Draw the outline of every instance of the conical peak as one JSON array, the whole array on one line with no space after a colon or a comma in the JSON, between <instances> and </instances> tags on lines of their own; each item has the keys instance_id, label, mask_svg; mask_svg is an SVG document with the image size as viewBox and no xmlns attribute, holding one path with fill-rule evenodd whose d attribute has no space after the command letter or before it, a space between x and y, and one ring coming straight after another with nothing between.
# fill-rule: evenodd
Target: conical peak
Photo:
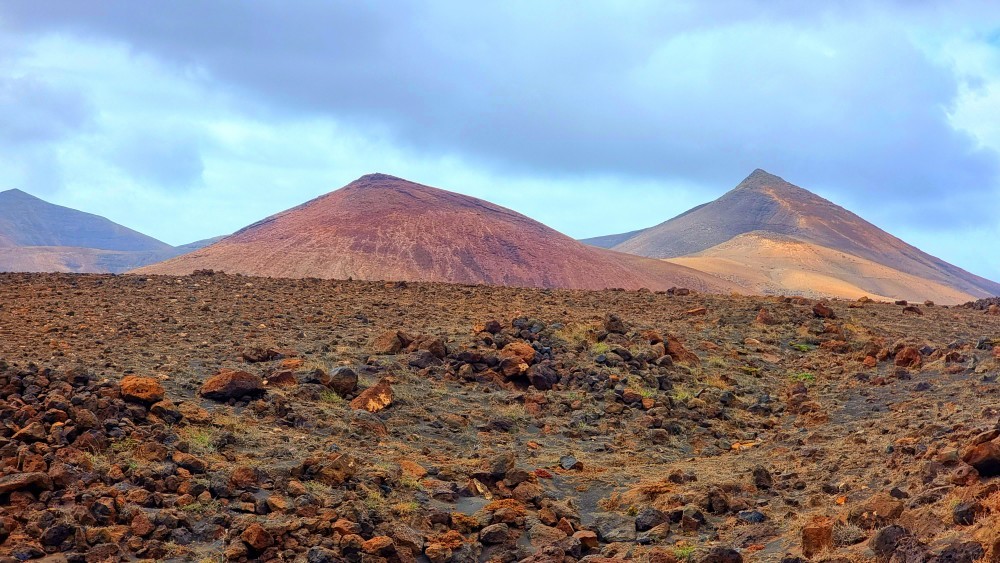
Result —
<instances>
[{"instance_id":1,"label":"conical peak","mask_svg":"<svg viewBox=\"0 0 1000 563\"><path fill-rule=\"evenodd\" d=\"M38 199L24 191L17 189L10 189L8 190L0 191L0 196L5 197L12 197L25 198Z\"/></svg>"},{"instance_id":2,"label":"conical peak","mask_svg":"<svg viewBox=\"0 0 1000 563\"><path fill-rule=\"evenodd\" d=\"M783 185L792 185L780 177L761 169L756 169L737 186L737 189L744 188L754 188L766 186L771 187Z\"/></svg>"},{"instance_id":3,"label":"conical peak","mask_svg":"<svg viewBox=\"0 0 1000 563\"><path fill-rule=\"evenodd\" d=\"M756 169L729 193L733 194L755 192L768 197L783 200L801 200L805 201L822 200L822 198L803 188L797 186L779 177L761 169Z\"/></svg>"},{"instance_id":4,"label":"conical peak","mask_svg":"<svg viewBox=\"0 0 1000 563\"><path fill-rule=\"evenodd\" d=\"M364 175L351 183L376 183L390 181L396 182L400 181L405 182L409 182L408 180L387 174L377 172Z\"/></svg>"}]
</instances>

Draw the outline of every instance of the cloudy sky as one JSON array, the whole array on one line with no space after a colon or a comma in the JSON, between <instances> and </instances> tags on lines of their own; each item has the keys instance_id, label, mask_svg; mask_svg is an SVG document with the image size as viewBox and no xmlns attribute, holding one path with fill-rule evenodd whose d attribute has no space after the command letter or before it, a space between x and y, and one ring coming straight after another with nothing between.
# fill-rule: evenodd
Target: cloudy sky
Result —
<instances>
[{"instance_id":1,"label":"cloudy sky","mask_svg":"<svg viewBox=\"0 0 1000 563\"><path fill-rule=\"evenodd\" d=\"M243 0L147 2L5 0L0 6L0 189L20 188L47 200L100 214L174 244L222 234L346 184L362 174L379 171L498 202L579 238L651 226L727 191L758 166L825 196L922 248L979 274L1000 278L1000 5L992 1L802 2L797 1L465 2Z\"/></svg>"}]
</instances>

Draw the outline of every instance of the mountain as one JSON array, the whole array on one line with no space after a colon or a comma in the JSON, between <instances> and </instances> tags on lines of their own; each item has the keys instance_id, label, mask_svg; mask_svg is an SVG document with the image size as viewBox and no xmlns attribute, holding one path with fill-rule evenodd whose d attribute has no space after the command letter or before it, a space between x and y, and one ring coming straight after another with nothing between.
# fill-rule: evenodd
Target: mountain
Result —
<instances>
[{"instance_id":1,"label":"mountain","mask_svg":"<svg viewBox=\"0 0 1000 563\"><path fill-rule=\"evenodd\" d=\"M827 247L802 241L789 237L758 231L738 235L721 244L701 252L682 257L667 259L672 263L686 266L715 275L741 285L748 294L794 294L812 297L834 297L854 299L864 296L885 300L904 298L923 300L929 298L938 303L947 304L963 303L969 300L969 294L947 285L902 272L870 260Z\"/></svg>"},{"instance_id":2,"label":"mountain","mask_svg":"<svg viewBox=\"0 0 1000 563\"><path fill-rule=\"evenodd\" d=\"M175 247L176 250L181 251L180 254L189 252L209 246L224 239L227 235L218 236L196 241Z\"/></svg>"},{"instance_id":3,"label":"mountain","mask_svg":"<svg viewBox=\"0 0 1000 563\"><path fill-rule=\"evenodd\" d=\"M0 192L0 235L14 246L31 247L79 247L117 251L168 251L172 249L170 245L99 216L50 203L17 189Z\"/></svg>"},{"instance_id":4,"label":"mountain","mask_svg":"<svg viewBox=\"0 0 1000 563\"><path fill-rule=\"evenodd\" d=\"M0 192L0 271L43 272L122 272L144 265L164 260L185 251L96 215L53 204L19 190L14 189Z\"/></svg>"},{"instance_id":5,"label":"mountain","mask_svg":"<svg viewBox=\"0 0 1000 563\"><path fill-rule=\"evenodd\" d=\"M664 289L675 285L709 291L732 291L736 286L709 275L669 263L589 247L521 214L482 200L415 183L384 174L369 174L335 191L251 225L210 246L167 261L138 269L136 273L180 275L199 269L212 269L257 276L453 282L475 284L593 289L613 287Z\"/></svg>"},{"instance_id":6,"label":"mountain","mask_svg":"<svg viewBox=\"0 0 1000 563\"><path fill-rule=\"evenodd\" d=\"M644 229L625 233L601 236L583 239L579 241L588 245L606 249L610 249L642 233Z\"/></svg>"},{"instance_id":7,"label":"mountain","mask_svg":"<svg viewBox=\"0 0 1000 563\"><path fill-rule=\"evenodd\" d=\"M798 263L781 254L781 247L790 255L802 256L803 244L813 245L811 264L804 264L797 278L804 279L818 273L834 277L855 288L848 294L889 292L884 296L899 298L937 298L942 302L954 302L954 291L939 291L942 287L956 290L962 295L977 297L1000 294L1000 284L975 275L915 248L841 207L783 179L758 169L732 190L714 201L704 204L656 226L632 233L613 246L613 250L649 257L670 259L674 262L708 269L752 290L758 282L743 278L759 267L759 260L771 260L766 264L786 272L776 277L795 278L788 272L796 270ZM849 263L855 258L867 260L866 267L852 269ZM773 290L779 292L795 288L778 283ZM749 233L755 235L734 241L735 237ZM896 282L886 283L885 276L897 278ZM877 276L872 266L882 267Z\"/></svg>"}]
</instances>

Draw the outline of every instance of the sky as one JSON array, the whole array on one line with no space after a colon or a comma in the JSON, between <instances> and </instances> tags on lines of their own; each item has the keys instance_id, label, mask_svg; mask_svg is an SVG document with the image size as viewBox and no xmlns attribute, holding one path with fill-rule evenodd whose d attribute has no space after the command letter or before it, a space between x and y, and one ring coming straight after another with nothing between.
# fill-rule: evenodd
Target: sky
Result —
<instances>
[{"instance_id":1,"label":"sky","mask_svg":"<svg viewBox=\"0 0 1000 563\"><path fill-rule=\"evenodd\" d=\"M18 188L53 202L102 215L175 245L222 234L347 184L365 173L382 172L496 202L579 238L650 227L727 191L759 167L844 206L912 244L980 275L1000 280L1000 23L1000 3L984 1L643 1L391 1L175 0L170 2L5 0L0 6L0 189Z\"/></svg>"}]
</instances>

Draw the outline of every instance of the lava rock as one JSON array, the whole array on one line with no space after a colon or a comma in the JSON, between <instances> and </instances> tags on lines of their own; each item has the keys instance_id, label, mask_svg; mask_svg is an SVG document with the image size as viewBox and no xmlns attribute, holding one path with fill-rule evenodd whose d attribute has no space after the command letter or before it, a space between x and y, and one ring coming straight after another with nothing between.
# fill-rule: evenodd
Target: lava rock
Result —
<instances>
[{"instance_id":1,"label":"lava rock","mask_svg":"<svg viewBox=\"0 0 1000 563\"><path fill-rule=\"evenodd\" d=\"M222 369L215 375L206 380L199 391L200 395L208 399L219 401L226 401L232 399L253 398L262 396L265 391L262 378L244 371Z\"/></svg>"}]
</instances>

